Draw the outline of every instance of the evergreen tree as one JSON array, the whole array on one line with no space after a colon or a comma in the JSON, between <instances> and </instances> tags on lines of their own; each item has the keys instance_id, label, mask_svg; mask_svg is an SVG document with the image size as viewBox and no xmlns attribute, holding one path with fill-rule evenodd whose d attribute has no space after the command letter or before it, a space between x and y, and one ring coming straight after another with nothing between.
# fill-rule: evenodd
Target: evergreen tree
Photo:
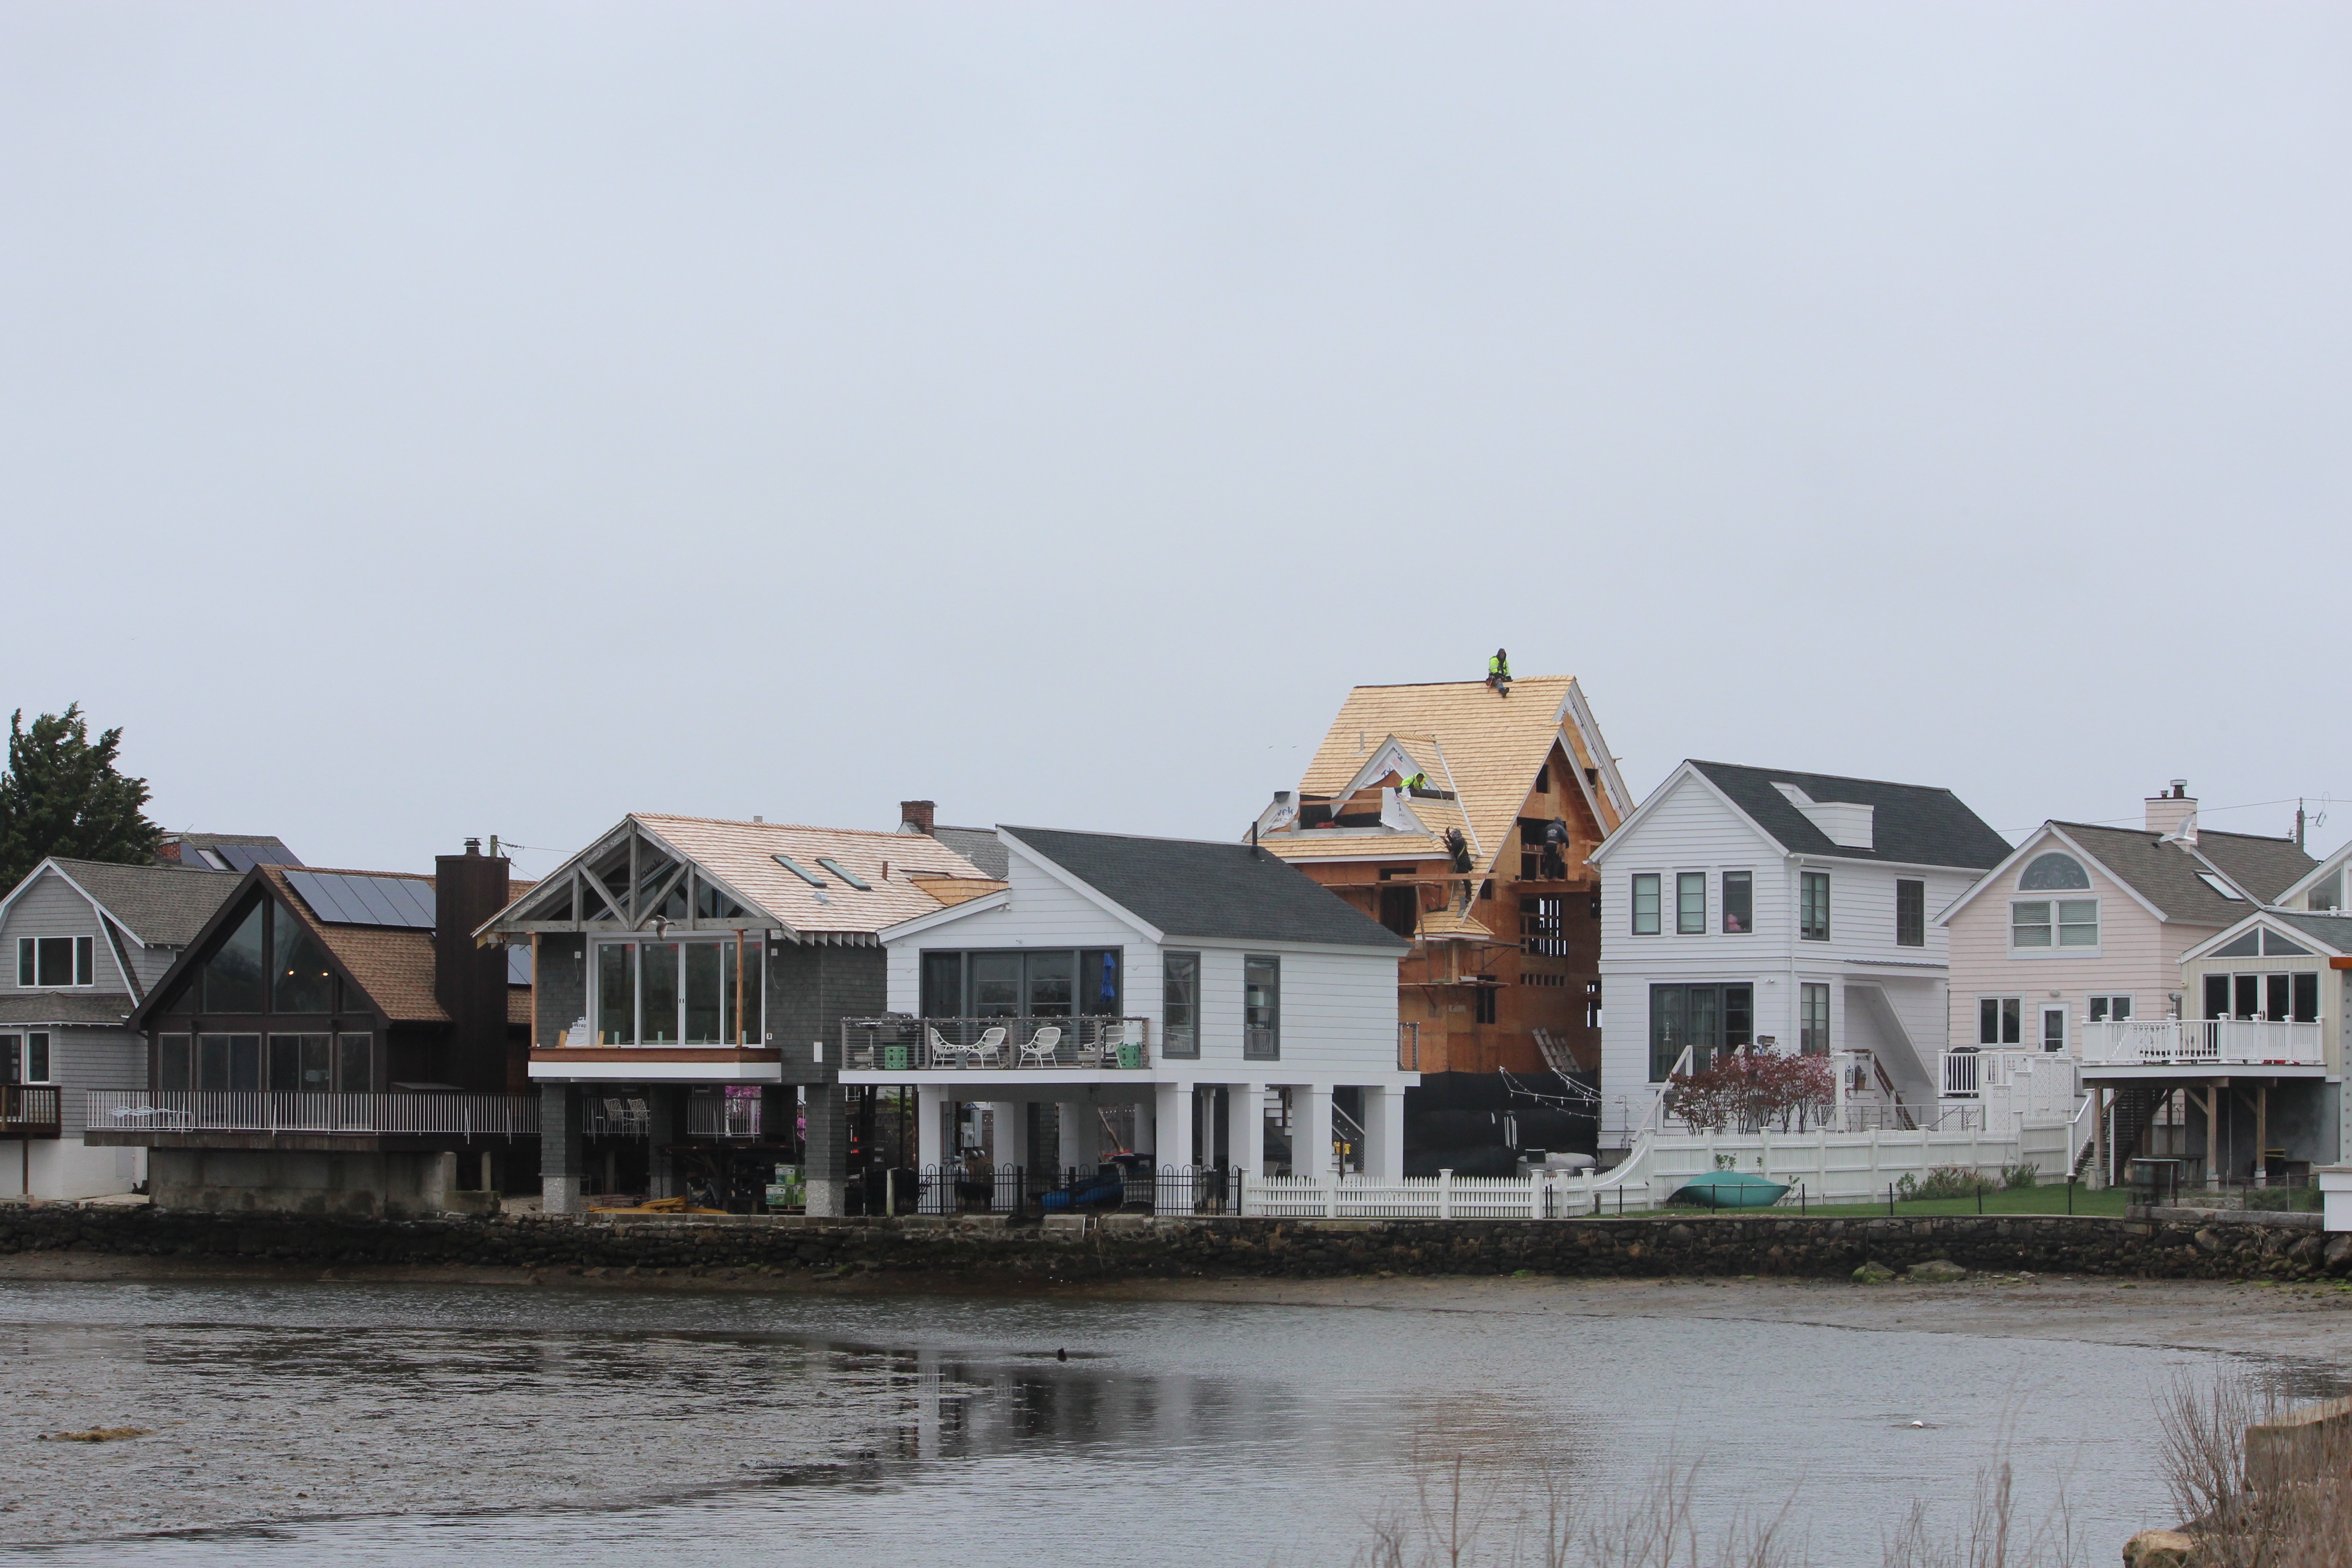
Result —
<instances>
[{"instance_id":1,"label":"evergreen tree","mask_svg":"<svg viewBox=\"0 0 2352 1568\"><path fill-rule=\"evenodd\" d=\"M152 860L163 829L142 814L150 795L146 780L123 776L116 767L121 729L105 730L93 743L78 702L60 714L41 714L27 730L19 709L12 715L6 771L0 774L0 893L12 888L49 855L142 865Z\"/></svg>"}]
</instances>

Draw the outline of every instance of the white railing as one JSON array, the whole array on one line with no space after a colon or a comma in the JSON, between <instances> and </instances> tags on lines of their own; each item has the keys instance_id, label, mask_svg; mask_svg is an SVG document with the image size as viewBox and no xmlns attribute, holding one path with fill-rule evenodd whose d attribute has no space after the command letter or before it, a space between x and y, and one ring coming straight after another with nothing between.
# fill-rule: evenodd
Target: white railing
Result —
<instances>
[{"instance_id":1,"label":"white railing","mask_svg":"<svg viewBox=\"0 0 2352 1568\"><path fill-rule=\"evenodd\" d=\"M1558 1219L1646 1210L1660 1201L1646 1180L1626 1180L1612 1173L1544 1173L1512 1178L1482 1178L1452 1175L1383 1181L1351 1175L1339 1178L1306 1176L1249 1177L1242 1184L1244 1215L1258 1217L1360 1219Z\"/></svg>"},{"instance_id":2,"label":"white railing","mask_svg":"<svg viewBox=\"0 0 2352 1568\"><path fill-rule=\"evenodd\" d=\"M2321 1066L2326 1061L2320 1024L2236 1019L2163 1020L2084 1023L2080 1025L2081 1058L2086 1066L2172 1065L2263 1065Z\"/></svg>"},{"instance_id":3,"label":"white railing","mask_svg":"<svg viewBox=\"0 0 2352 1568\"><path fill-rule=\"evenodd\" d=\"M434 1092L369 1094L275 1093L261 1091L162 1091L85 1090L85 1128L100 1131L212 1131L391 1135L426 1134L515 1138L538 1135L540 1102L536 1097Z\"/></svg>"},{"instance_id":4,"label":"white railing","mask_svg":"<svg viewBox=\"0 0 2352 1568\"><path fill-rule=\"evenodd\" d=\"M687 1100L687 1135L692 1138L751 1139L759 1137L762 1130L761 1101L756 1095L691 1095Z\"/></svg>"},{"instance_id":5,"label":"white railing","mask_svg":"<svg viewBox=\"0 0 2352 1568\"><path fill-rule=\"evenodd\" d=\"M852 1071L992 1070L1029 1068L1139 1069L1151 1067L1149 1018L1111 1016L1013 1016L918 1019L903 1015L840 1020L842 1067Z\"/></svg>"}]
</instances>

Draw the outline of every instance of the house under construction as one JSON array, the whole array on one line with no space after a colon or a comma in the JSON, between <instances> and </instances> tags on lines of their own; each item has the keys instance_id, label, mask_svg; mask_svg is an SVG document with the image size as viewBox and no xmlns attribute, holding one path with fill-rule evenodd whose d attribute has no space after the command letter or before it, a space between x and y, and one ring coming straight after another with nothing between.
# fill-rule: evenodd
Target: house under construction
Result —
<instances>
[{"instance_id":1,"label":"house under construction","mask_svg":"<svg viewBox=\"0 0 2352 1568\"><path fill-rule=\"evenodd\" d=\"M1279 791L1254 826L1259 842L1414 943L1400 966L1400 1013L1414 1068L1425 1074L1543 1074L1547 1068L1596 1068L1599 1056L1599 888L1586 858L1631 808L1630 799L1577 681L1570 676L1356 688L1349 694L1296 791Z\"/></svg>"}]
</instances>

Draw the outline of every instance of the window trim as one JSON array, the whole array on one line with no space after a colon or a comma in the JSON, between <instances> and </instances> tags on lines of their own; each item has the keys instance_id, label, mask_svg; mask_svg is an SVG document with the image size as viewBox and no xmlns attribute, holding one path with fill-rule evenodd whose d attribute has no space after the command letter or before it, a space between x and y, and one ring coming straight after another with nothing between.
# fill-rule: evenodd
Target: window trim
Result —
<instances>
[{"instance_id":1,"label":"window trim","mask_svg":"<svg viewBox=\"0 0 2352 1568\"><path fill-rule=\"evenodd\" d=\"M2091 1023L2133 1022L2137 1016L2135 993L2100 993L2087 995L2085 999L2085 1021ZM2121 1014L2115 1012L2115 1004L2119 1002L2124 1005Z\"/></svg>"},{"instance_id":2,"label":"window trim","mask_svg":"<svg viewBox=\"0 0 2352 1568\"><path fill-rule=\"evenodd\" d=\"M2010 918L2007 954L2013 959L2034 960L2055 958L2098 958L2102 953L2104 929L2103 900L2095 894L2083 899L2063 899L2054 896L2037 898L2011 898L2008 902ZM2030 924L2049 931L2049 945L2020 945L2016 940L2019 909L2028 905L2041 905L2048 910L2048 920ZM2089 944L2067 944L2063 935L2070 927L2078 930L2087 923L2094 935ZM2065 920L2065 906L2089 904L2092 917L2089 921Z\"/></svg>"},{"instance_id":3,"label":"window trim","mask_svg":"<svg viewBox=\"0 0 2352 1568\"><path fill-rule=\"evenodd\" d=\"M1754 934L1756 924L1754 911L1754 876L1751 870L1741 869L1721 872L1722 888L1718 900L1720 907L1720 929L1722 934ZM1745 926L1735 930L1729 923L1731 913L1731 886L1734 879L1738 879L1745 889Z\"/></svg>"},{"instance_id":4,"label":"window trim","mask_svg":"<svg viewBox=\"0 0 2352 1568\"><path fill-rule=\"evenodd\" d=\"M1798 1003L1798 1055L1802 1056L1828 1056L1833 1054L1834 1013L1830 983L1807 981L1800 983ZM1808 1037L1809 1032L1816 1026L1811 1016L1815 998L1820 1001L1818 1048Z\"/></svg>"},{"instance_id":5,"label":"window trim","mask_svg":"<svg viewBox=\"0 0 2352 1568\"><path fill-rule=\"evenodd\" d=\"M1999 1048L2005 1046L2022 1046L2022 995L1981 994L1977 998L1979 1017L1976 1043L1979 1048ZM1985 1009L1989 1004L1994 1007L1994 1032L1997 1037L2006 1030L2013 1028L2015 1035L2013 1038L1985 1040L1984 1036Z\"/></svg>"},{"instance_id":6,"label":"window trim","mask_svg":"<svg viewBox=\"0 0 2352 1568\"><path fill-rule=\"evenodd\" d=\"M1200 951L1161 949L1162 978L1160 1004L1160 1056L1166 1059L1197 1060L1202 1057L1202 979L1204 957ZM1189 961L1191 971L1191 997L1189 1005L1192 1017L1188 1026L1191 1040L1189 1047L1179 1047L1176 1028L1169 1022L1168 1001L1171 963L1178 960Z\"/></svg>"},{"instance_id":7,"label":"window trim","mask_svg":"<svg viewBox=\"0 0 2352 1568\"><path fill-rule=\"evenodd\" d=\"M1242 976L1243 1057L1247 1061L1277 1061L1281 1059L1281 955L1273 953L1244 953ZM1272 1022L1270 1026L1252 1025L1249 994L1253 967L1262 964L1272 966L1271 1005ZM1253 1034L1262 1027L1271 1038L1263 1047L1253 1044Z\"/></svg>"},{"instance_id":8,"label":"window trim","mask_svg":"<svg viewBox=\"0 0 2352 1568\"><path fill-rule=\"evenodd\" d=\"M1831 873L1826 869L1800 868L1798 934L1801 941L1828 942L1832 939ZM1814 890L1819 886L1818 931L1814 930L1811 923L1814 913Z\"/></svg>"},{"instance_id":9,"label":"window trim","mask_svg":"<svg viewBox=\"0 0 2352 1568\"><path fill-rule=\"evenodd\" d=\"M1629 887L1629 934L1636 936L1663 934L1663 872L1633 872ZM1642 903L1644 880L1648 882L1651 903L1648 930L1643 929Z\"/></svg>"},{"instance_id":10,"label":"window trim","mask_svg":"<svg viewBox=\"0 0 2352 1568\"><path fill-rule=\"evenodd\" d=\"M1708 877L1705 871L1677 871L1676 876L1676 935L1707 934L1708 898ZM1697 906L1694 916L1686 901L1694 882L1696 886Z\"/></svg>"},{"instance_id":11,"label":"window trim","mask_svg":"<svg viewBox=\"0 0 2352 1568\"><path fill-rule=\"evenodd\" d=\"M89 989L96 987L96 954L94 935L68 936L21 936L17 937L16 981L19 989L60 990ZM51 943L70 943L66 964L68 978L59 983L42 983L39 978L41 946Z\"/></svg>"},{"instance_id":12,"label":"window trim","mask_svg":"<svg viewBox=\"0 0 2352 1568\"><path fill-rule=\"evenodd\" d=\"M1895 879L1895 942L1897 947L1926 948L1925 879ZM1906 889L1916 898L1916 908L1909 910L1906 909ZM1906 914L1913 918L1906 928Z\"/></svg>"},{"instance_id":13,"label":"window trim","mask_svg":"<svg viewBox=\"0 0 2352 1568\"><path fill-rule=\"evenodd\" d=\"M16 1077L12 1079L0 1075L0 1081L26 1086L45 1086L57 1084L55 1035L50 1030L13 1028L0 1037L14 1050ZM5 1074L7 1064L7 1053L0 1051L0 1074ZM40 1071L37 1077L34 1069L37 1051Z\"/></svg>"}]
</instances>

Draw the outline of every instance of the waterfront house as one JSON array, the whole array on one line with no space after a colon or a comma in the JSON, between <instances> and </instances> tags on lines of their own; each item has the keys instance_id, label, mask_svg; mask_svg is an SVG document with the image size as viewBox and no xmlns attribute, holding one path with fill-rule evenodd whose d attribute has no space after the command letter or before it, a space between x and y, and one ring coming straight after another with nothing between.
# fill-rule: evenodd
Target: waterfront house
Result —
<instances>
[{"instance_id":1,"label":"waterfront house","mask_svg":"<svg viewBox=\"0 0 2352 1568\"><path fill-rule=\"evenodd\" d=\"M168 865L122 865L52 857L42 861L0 903L0 951L9 966L7 985L0 991L0 1189L52 1200L131 1192L146 1176L143 1150L91 1148L82 1142L85 1095L91 1090L135 1089L145 1082L145 1042L129 1025L130 1016L239 881L224 871Z\"/></svg>"},{"instance_id":2,"label":"waterfront house","mask_svg":"<svg viewBox=\"0 0 2352 1568\"><path fill-rule=\"evenodd\" d=\"M842 1024L843 1083L916 1085L919 1162L930 1181L973 1146L997 1167L1087 1173L1115 1154L1162 1168L1236 1167L1252 1175L1352 1169L1389 1181L1402 1174L1402 1094L1420 1076L1399 1058L1397 966L1411 942L1259 846L1008 826L996 830L1006 874L992 888L884 928L888 1007Z\"/></svg>"},{"instance_id":3,"label":"waterfront house","mask_svg":"<svg viewBox=\"0 0 2352 1568\"><path fill-rule=\"evenodd\" d=\"M1587 860L1632 805L1579 683L1571 677L1529 677L1498 687L1483 681L1357 687L1347 695L1295 792L1279 791L1254 826L1258 842L1411 944L1397 973L1397 1016L1405 1027L1408 1063L1424 1074L1534 1074L1598 1066L1599 951L1597 889Z\"/></svg>"},{"instance_id":4,"label":"waterfront house","mask_svg":"<svg viewBox=\"0 0 2352 1568\"><path fill-rule=\"evenodd\" d=\"M2352 906L2347 902L2352 892L2347 882L2352 882L2352 841L2314 865L2272 900L2277 907L2317 913L2344 911Z\"/></svg>"},{"instance_id":5,"label":"waterfront house","mask_svg":"<svg viewBox=\"0 0 2352 1568\"><path fill-rule=\"evenodd\" d=\"M1944 1045L1948 963L1946 934L1931 917L2009 852L2007 842L1946 788L1685 760L1592 857L1601 885L1603 1148L1622 1149L1659 1115L1662 1092L1675 1071L1704 1071L1718 1055L1754 1044L1841 1057L1842 1092L1852 1116L1906 1128L1935 1120L1937 1058Z\"/></svg>"},{"instance_id":6,"label":"waterfront house","mask_svg":"<svg viewBox=\"0 0 2352 1568\"><path fill-rule=\"evenodd\" d=\"M144 1070L131 1086L87 1092L81 1141L92 1149L143 1150L157 1206L376 1214L489 1206L487 1194L534 1179L537 1145L521 1045L530 988L520 957L476 944L472 930L509 899L509 862L467 841L463 855L437 857L433 875L320 869L257 860L229 889L131 1014L128 1026L144 1039Z\"/></svg>"},{"instance_id":7,"label":"waterfront house","mask_svg":"<svg viewBox=\"0 0 2352 1568\"><path fill-rule=\"evenodd\" d=\"M847 1129L840 1085L840 1019L885 1010L882 930L1001 886L930 831L929 802L903 805L899 833L634 813L478 926L477 935L530 948L538 982L526 1070L541 1114L541 1190L547 1212L576 1212L595 1194L679 1198L702 1180L720 1197L757 1188L757 1167L803 1161L810 1213L842 1214L847 1200Z\"/></svg>"}]
</instances>

